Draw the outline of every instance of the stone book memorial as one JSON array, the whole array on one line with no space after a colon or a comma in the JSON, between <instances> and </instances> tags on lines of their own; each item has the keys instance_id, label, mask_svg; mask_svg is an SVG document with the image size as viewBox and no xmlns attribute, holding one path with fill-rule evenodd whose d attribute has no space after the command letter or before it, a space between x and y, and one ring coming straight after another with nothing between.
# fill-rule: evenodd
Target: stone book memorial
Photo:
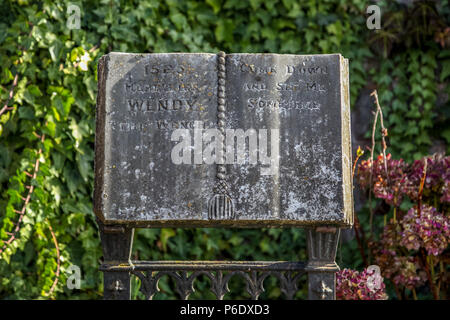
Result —
<instances>
[{"instance_id":1,"label":"stone book memorial","mask_svg":"<svg viewBox=\"0 0 450 320\"><path fill-rule=\"evenodd\" d=\"M269 226L324 224L347 226L352 225L352 193L348 61L338 54L321 55L239 54L220 55L201 53L140 54L111 53L100 59L98 75L99 85L96 138L95 187L95 213L103 221L110 223L132 223L138 226Z\"/></svg>"},{"instance_id":2,"label":"stone book memorial","mask_svg":"<svg viewBox=\"0 0 450 320\"><path fill-rule=\"evenodd\" d=\"M94 210L100 224L105 256L111 261L128 261L125 254L131 245L132 227L308 227L310 285L316 275L336 270L334 258L339 228L353 225L352 173L348 61L339 54L308 55L258 54L221 54L199 53L172 53L150 54L110 53L100 59L98 67L98 94L96 119ZM105 288L110 288L116 295L123 283L109 274L115 270L112 264L101 267L105 274ZM327 285L334 291L333 277L313 286L322 288L309 297L329 299ZM323 226L336 231L322 235L313 228ZM120 259L112 243L118 239L123 248ZM125 292L129 289L129 280L125 276ZM146 265L147 270L156 270L160 267ZM286 270L295 270L299 266L288 265Z\"/></svg>"}]
</instances>

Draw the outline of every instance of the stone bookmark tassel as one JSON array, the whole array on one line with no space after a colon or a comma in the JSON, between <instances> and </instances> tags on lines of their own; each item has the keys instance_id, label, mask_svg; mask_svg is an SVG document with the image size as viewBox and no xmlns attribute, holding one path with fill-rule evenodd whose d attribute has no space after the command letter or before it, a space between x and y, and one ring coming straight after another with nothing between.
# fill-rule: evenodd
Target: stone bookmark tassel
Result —
<instances>
[{"instance_id":1,"label":"stone bookmark tassel","mask_svg":"<svg viewBox=\"0 0 450 320\"><path fill-rule=\"evenodd\" d=\"M223 160L221 164L217 164L217 181L213 189L214 195L209 201L208 210L208 219L234 219L234 210L232 198L230 197L228 184L226 180L227 176L226 171L225 159L226 155L225 136L225 121L226 117L225 94L225 84L226 80L225 65L225 52L219 52L218 57L218 129L221 133L223 138Z\"/></svg>"}]
</instances>

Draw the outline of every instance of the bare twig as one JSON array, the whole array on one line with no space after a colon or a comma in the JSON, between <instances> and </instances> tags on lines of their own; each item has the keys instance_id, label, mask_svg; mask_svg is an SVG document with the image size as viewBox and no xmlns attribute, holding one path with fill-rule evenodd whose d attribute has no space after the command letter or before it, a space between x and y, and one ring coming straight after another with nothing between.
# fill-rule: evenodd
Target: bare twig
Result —
<instances>
[{"instance_id":1,"label":"bare twig","mask_svg":"<svg viewBox=\"0 0 450 320\"><path fill-rule=\"evenodd\" d=\"M356 157L356 158L353 165L352 170L352 180L353 182L356 166L356 165L361 156L365 153L364 152L360 147L359 145L358 147Z\"/></svg>"},{"instance_id":2,"label":"bare twig","mask_svg":"<svg viewBox=\"0 0 450 320\"><path fill-rule=\"evenodd\" d=\"M10 89L8 97L3 107L0 111L0 116L7 111L13 109L12 107L8 107L8 105L14 94L14 90L18 83L18 73L16 73L14 77L14 79ZM31 28L29 33L27 37L31 37L33 30L34 27L32 23L28 23ZM23 48L20 49L25 53L27 52L27 49Z\"/></svg>"},{"instance_id":3,"label":"bare twig","mask_svg":"<svg viewBox=\"0 0 450 320\"><path fill-rule=\"evenodd\" d=\"M372 206L372 192L373 178L374 160L373 160L375 145L375 136L377 121L378 119L379 111L378 108L375 114L374 121L372 131L372 145L370 149L370 166L369 187L369 203L370 219L369 223L370 229L370 239L372 239L373 233L373 218L374 214Z\"/></svg>"},{"instance_id":4,"label":"bare twig","mask_svg":"<svg viewBox=\"0 0 450 320\"><path fill-rule=\"evenodd\" d=\"M374 96L377 109L380 115L380 121L382 137L382 148L384 164L386 176L386 178L389 184L389 177L387 168L386 155L386 151L387 147L386 143L385 138L388 134L388 130L384 127L383 116L382 110L379 103L377 92L375 89L371 94L371 96Z\"/></svg>"},{"instance_id":5,"label":"bare twig","mask_svg":"<svg viewBox=\"0 0 450 320\"><path fill-rule=\"evenodd\" d=\"M373 218L374 214L372 208L371 202L372 198L373 169L373 157L375 146L375 135L378 116L380 117L381 132L382 140L382 148L383 160L387 183L389 184L389 177L387 165L386 148L387 150L386 138L388 135L388 130L384 127L383 114L379 101L378 97L377 90L375 90L369 95L374 97L375 100L376 110L372 133L371 162L370 183L369 197L370 225L370 240L373 236Z\"/></svg>"},{"instance_id":6,"label":"bare twig","mask_svg":"<svg viewBox=\"0 0 450 320\"><path fill-rule=\"evenodd\" d=\"M364 250L364 244L365 234L363 229L362 229L356 212L355 211L354 220L355 218L355 223L354 227L355 231L355 235L363 262L367 267L368 265ZM356 165L359 159L364 153L359 146L358 146L356 158L355 159L352 168L352 182L354 177L356 166ZM360 237L360 232L361 234L362 240Z\"/></svg>"},{"instance_id":7,"label":"bare twig","mask_svg":"<svg viewBox=\"0 0 450 320\"><path fill-rule=\"evenodd\" d=\"M422 198L423 190L426 177L427 167L427 157L425 157L424 160L424 164L423 171L419 187L418 196L418 216L420 219L421 214L421 210Z\"/></svg>"},{"instance_id":8,"label":"bare twig","mask_svg":"<svg viewBox=\"0 0 450 320\"><path fill-rule=\"evenodd\" d=\"M394 290L398 299L398 300L402 300L402 295L399 289L398 290L398 286L394 283L393 284Z\"/></svg>"},{"instance_id":9,"label":"bare twig","mask_svg":"<svg viewBox=\"0 0 450 320\"><path fill-rule=\"evenodd\" d=\"M19 231L21 227L21 223L25 214L26 208L30 201L32 194L34 190L34 186L30 184L25 187L29 190L26 197L22 197L22 199L25 199L21 211L15 210L15 211L19 216L17 223L16 222L15 227L10 235L10 238L5 242L3 246L0 250L0 254L16 239L16 235ZM34 167L34 171L31 177L31 180L36 179L38 171L39 171L40 155L42 152L42 148L39 148L35 162ZM44 142L45 138L45 135L39 136L42 143Z\"/></svg>"},{"instance_id":10,"label":"bare twig","mask_svg":"<svg viewBox=\"0 0 450 320\"><path fill-rule=\"evenodd\" d=\"M368 266L368 262L364 251L363 240L365 237L364 232L360 225L359 220L356 214L355 215L354 219L355 219L354 223L355 231L355 237L357 241L359 250L364 264L366 268ZM361 238L360 235L360 231L361 233Z\"/></svg>"},{"instance_id":11,"label":"bare twig","mask_svg":"<svg viewBox=\"0 0 450 320\"><path fill-rule=\"evenodd\" d=\"M55 234L49 221L47 220L48 225L55 245L57 256L57 265L56 276L51 288L50 287L50 291L45 295L47 296L51 296L51 295L55 289L57 284L59 280L60 270L60 252L59 247Z\"/></svg>"},{"instance_id":12,"label":"bare twig","mask_svg":"<svg viewBox=\"0 0 450 320\"><path fill-rule=\"evenodd\" d=\"M431 273L429 264L427 260L427 256L425 251L424 248L420 248L419 252L420 254L419 256L426 273L429 283L431 291L435 300L439 300L439 294L436 290L435 284L434 283L433 278Z\"/></svg>"},{"instance_id":13,"label":"bare twig","mask_svg":"<svg viewBox=\"0 0 450 320\"><path fill-rule=\"evenodd\" d=\"M12 84L10 89L8 97L3 107L0 111L0 116L7 111L13 109L12 107L8 107L8 105L14 94L14 90L17 85L18 81L18 74L16 73Z\"/></svg>"}]
</instances>

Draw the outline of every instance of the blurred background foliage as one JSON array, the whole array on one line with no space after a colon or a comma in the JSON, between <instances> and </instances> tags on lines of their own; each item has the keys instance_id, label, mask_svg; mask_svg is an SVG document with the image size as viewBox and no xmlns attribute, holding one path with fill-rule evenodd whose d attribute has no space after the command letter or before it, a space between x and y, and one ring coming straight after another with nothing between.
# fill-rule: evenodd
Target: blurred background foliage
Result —
<instances>
[{"instance_id":1,"label":"blurred background foliage","mask_svg":"<svg viewBox=\"0 0 450 320\"><path fill-rule=\"evenodd\" d=\"M438 151L448 153L450 142L449 80L450 76L450 7L448 1L377 1L382 13L380 30L368 30L366 7L374 2L358 0L274 0L138 1L126 0L70 1L80 7L81 21L80 30L70 30L66 25L69 16L66 1L5 0L0 3L0 101L0 246L0 298L5 299L96 299L102 297L102 277L98 269L102 254L96 222L92 210L93 179L94 121L97 86L96 67L99 57L111 51L136 52L265 52L298 54L339 52L350 60L351 100L354 112L353 130L360 133L352 138L364 148L370 142L373 102L363 103L371 90L378 89L386 126L389 130L389 153L410 161ZM142 229L135 233L133 259L191 259L306 260L305 239L302 229L170 229ZM339 248L337 260L341 266L360 269L364 266L354 240L348 232ZM66 288L67 270L72 265L79 265L82 275L81 290L70 290ZM156 298L171 299L176 297L169 279L163 279ZM245 298L243 284L231 281L232 293L225 298ZM276 284L267 280L267 289L262 298L278 298L281 294ZM199 290L208 286L206 280L195 284ZM306 288L302 288L296 298L306 298ZM134 283L133 297L139 297L138 284ZM194 293L191 298L211 297ZM367 216L360 218L363 228ZM52 229L58 244L56 248Z\"/></svg>"}]
</instances>

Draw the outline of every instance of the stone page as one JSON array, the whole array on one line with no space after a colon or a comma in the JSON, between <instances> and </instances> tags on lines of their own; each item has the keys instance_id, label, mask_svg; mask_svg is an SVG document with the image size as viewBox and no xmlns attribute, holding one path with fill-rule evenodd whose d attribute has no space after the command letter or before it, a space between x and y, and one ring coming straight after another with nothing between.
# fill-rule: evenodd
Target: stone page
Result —
<instances>
[{"instance_id":1,"label":"stone page","mask_svg":"<svg viewBox=\"0 0 450 320\"><path fill-rule=\"evenodd\" d=\"M170 156L176 141L171 141L172 133L177 129L187 130L190 137L193 141L195 121L199 121L206 127L216 125L217 96L217 59L215 54L187 54L181 53L159 54L139 54L109 53L99 63L99 97L97 110L95 211L107 220L122 221L159 221L177 219L200 219L207 218L207 202L203 199L211 195L215 179L215 165L194 164L194 151L191 155L191 164L174 164Z\"/></svg>"},{"instance_id":2,"label":"stone page","mask_svg":"<svg viewBox=\"0 0 450 320\"><path fill-rule=\"evenodd\" d=\"M246 150L255 150L250 144L257 145L258 155L257 163L251 161L250 152L246 155L244 163L229 165L228 172L233 197L235 201L236 218L243 220L280 220L287 223L293 220L308 223L343 222L348 220L352 212L351 202L345 204L344 193L347 198L351 192L348 169L351 165L350 140L344 141L342 128L350 126L348 96L342 96L348 88L344 83L348 77L346 61L339 54L302 56L296 55L262 54L228 54L226 63L227 79L227 128L242 129L246 140ZM346 118L342 119L344 113Z\"/></svg>"}]
</instances>

